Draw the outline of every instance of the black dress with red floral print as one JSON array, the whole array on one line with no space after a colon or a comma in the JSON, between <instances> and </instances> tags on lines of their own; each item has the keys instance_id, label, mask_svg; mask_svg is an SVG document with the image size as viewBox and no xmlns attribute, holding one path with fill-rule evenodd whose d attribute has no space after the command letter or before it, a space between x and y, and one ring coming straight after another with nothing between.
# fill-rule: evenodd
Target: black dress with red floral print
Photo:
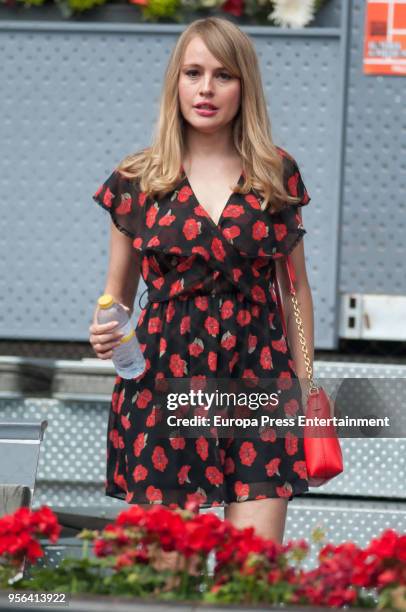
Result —
<instances>
[{"instance_id":1,"label":"black dress with red floral print","mask_svg":"<svg viewBox=\"0 0 406 612\"><path fill-rule=\"evenodd\" d=\"M221 506L233 502L280 497L290 499L309 490L302 438L289 431L281 438L269 427L255 439L240 437L162 437L156 429L160 409L154 404L153 385L159 379L183 377L191 379L273 378L283 381L281 403L283 413L290 416L302 411L301 398L291 390L296 372L277 306L275 287L275 260L290 253L306 232L301 223L298 208L310 202L296 160L278 146L284 164L284 179L288 193L300 197L300 202L273 214L261 208L261 195L253 189L247 194L232 194L225 205L217 225L198 201L182 168L177 188L158 201L148 197L140 189L137 180L124 178L115 169L92 198L109 212L116 227L131 239L141 258L141 273L148 289L148 300L136 323L136 334L146 361L146 368L142 374L130 381L116 376L112 397L107 434L107 467L105 494L131 503L154 504L184 507L190 501L202 507Z\"/></svg>"}]
</instances>

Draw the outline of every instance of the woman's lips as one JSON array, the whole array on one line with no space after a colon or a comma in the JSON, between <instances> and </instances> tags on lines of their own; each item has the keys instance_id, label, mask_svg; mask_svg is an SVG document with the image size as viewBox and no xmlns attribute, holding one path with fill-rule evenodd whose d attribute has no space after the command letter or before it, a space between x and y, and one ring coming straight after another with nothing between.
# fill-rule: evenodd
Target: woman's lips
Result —
<instances>
[{"instance_id":1,"label":"woman's lips","mask_svg":"<svg viewBox=\"0 0 406 612\"><path fill-rule=\"evenodd\" d=\"M203 116L207 116L207 117L215 115L218 110L217 108L215 109L211 109L199 107L194 107L195 111L200 115Z\"/></svg>"}]
</instances>

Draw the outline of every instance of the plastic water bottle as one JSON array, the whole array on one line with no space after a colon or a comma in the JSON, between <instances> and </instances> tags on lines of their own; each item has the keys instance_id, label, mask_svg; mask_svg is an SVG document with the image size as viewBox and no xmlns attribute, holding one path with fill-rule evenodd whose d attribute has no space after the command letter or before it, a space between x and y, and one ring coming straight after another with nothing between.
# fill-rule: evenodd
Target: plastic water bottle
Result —
<instances>
[{"instance_id":1,"label":"plastic water bottle","mask_svg":"<svg viewBox=\"0 0 406 612\"><path fill-rule=\"evenodd\" d=\"M97 314L97 323L102 324L117 320L118 324L114 331L120 330L124 335L120 340L120 345L114 348L112 352L112 360L117 373L123 378L127 379L131 379L140 375L145 370L145 360L141 350L132 324L127 312L120 303L114 301L114 297L109 294L103 294L98 300L99 310Z\"/></svg>"}]
</instances>

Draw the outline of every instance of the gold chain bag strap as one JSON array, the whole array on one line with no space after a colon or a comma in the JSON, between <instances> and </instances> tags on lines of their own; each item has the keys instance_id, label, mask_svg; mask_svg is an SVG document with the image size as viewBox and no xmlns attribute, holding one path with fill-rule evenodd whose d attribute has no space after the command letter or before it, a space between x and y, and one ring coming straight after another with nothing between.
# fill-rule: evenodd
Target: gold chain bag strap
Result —
<instances>
[{"instance_id":1,"label":"gold chain bag strap","mask_svg":"<svg viewBox=\"0 0 406 612\"><path fill-rule=\"evenodd\" d=\"M307 374L310 385L307 397L305 414L306 418L306 424L304 428L304 450L309 486L317 487L322 485L344 471L341 447L333 422L328 420L326 424L320 424L320 419L330 419L330 400L322 387L315 385L313 377L313 369L308 351L299 304L296 297L294 267L289 255L284 260L286 264L286 268L289 281L289 290L293 306L294 315L297 326ZM276 278L275 286L277 300L285 336L287 340L287 331L278 281Z\"/></svg>"}]
</instances>

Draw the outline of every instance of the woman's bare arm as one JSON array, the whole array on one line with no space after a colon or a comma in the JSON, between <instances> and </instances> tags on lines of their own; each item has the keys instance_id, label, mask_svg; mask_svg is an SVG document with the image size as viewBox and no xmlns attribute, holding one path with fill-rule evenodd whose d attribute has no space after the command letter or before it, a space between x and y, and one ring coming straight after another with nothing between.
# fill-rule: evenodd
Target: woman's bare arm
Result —
<instances>
[{"instance_id":1,"label":"woman's bare arm","mask_svg":"<svg viewBox=\"0 0 406 612\"><path fill-rule=\"evenodd\" d=\"M311 365L313 366L314 354L314 312L312 296L306 269L304 247L304 242L302 239L291 253L290 256L295 272L295 283L296 297L299 305L308 352ZM292 301L290 296L289 289L288 277L285 264L281 261L276 260L276 273L280 283L281 295L287 328L288 342L297 373L299 379L308 379L303 353L300 342L297 324L294 314Z\"/></svg>"},{"instance_id":2,"label":"woman's bare arm","mask_svg":"<svg viewBox=\"0 0 406 612\"><path fill-rule=\"evenodd\" d=\"M134 302L138 287L140 275L140 255L132 246L132 238L128 237L117 229L113 222L111 222L110 249L109 262L106 283L104 292L110 294L118 301L130 309L131 315L133 312Z\"/></svg>"}]
</instances>

